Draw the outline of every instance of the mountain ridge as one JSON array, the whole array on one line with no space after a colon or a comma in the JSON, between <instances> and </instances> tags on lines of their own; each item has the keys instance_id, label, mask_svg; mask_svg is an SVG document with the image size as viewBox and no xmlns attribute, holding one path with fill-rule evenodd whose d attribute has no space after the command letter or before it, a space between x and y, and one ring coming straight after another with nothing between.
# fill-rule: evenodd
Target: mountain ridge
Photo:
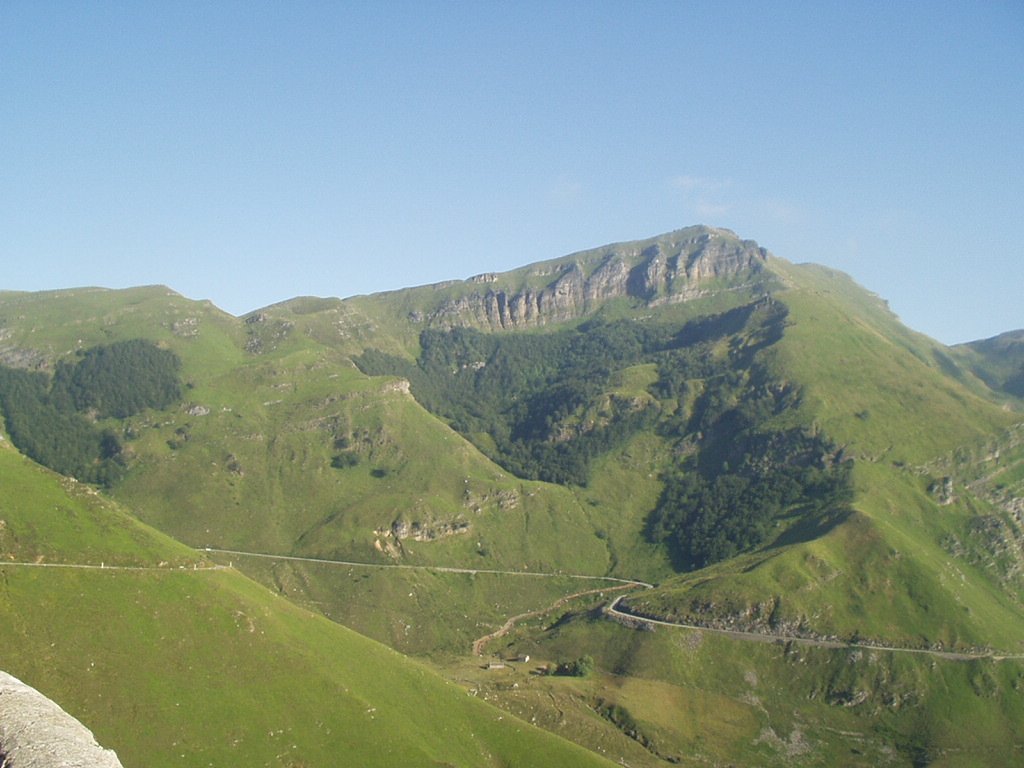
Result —
<instances>
[{"instance_id":1,"label":"mountain ridge","mask_svg":"<svg viewBox=\"0 0 1024 768\"><path fill-rule=\"evenodd\" d=\"M786 281L785 261L752 240L742 239L729 229L704 225L693 225L634 241L621 241L540 260L508 270L483 272L463 279L453 278L423 285L403 287L345 297L309 294L287 298L234 315L220 309L210 299L191 299L164 283L117 288L85 286L35 291L0 289L0 299L17 302L42 298L74 299L84 296L173 296L198 305L211 307L227 317L242 320L283 312L302 315L342 305L412 295L432 310L409 309L409 319L427 326L473 325L493 330L529 327L583 317L585 311L548 315L548 307L559 308L558 291L577 299L589 310L600 308L600 300L627 297L655 306L701 297L700 284L714 277L732 277L747 272L773 272L779 280ZM993 337L951 345L950 349L1018 347L1024 329L1010 329ZM819 264L807 263L790 266L818 268L849 279L845 272ZM498 285L497 289L481 293L474 287ZM587 282L597 272L597 279L591 286ZM773 264L784 268L765 270ZM445 296L455 289L457 297ZM747 286L731 285L734 291ZM682 267L677 261L685 256Z\"/></svg>"},{"instance_id":2,"label":"mountain ridge","mask_svg":"<svg viewBox=\"0 0 1024 768\"><path fill-rule=\"evenodd\" d=\"M629 298L650 306L695 298L708 290L707 284L716 279L722 280L759 272L768 253L751 241L741 241L728 230L693 227L632 243L619 243L579 252L558 259L536 263L508 273L484 273L462 282L459 287L474 285L495 285L483 292L475 291L446 301L428 314L414 313L409 318L430 327L473 326L491 330L521 329L572 320L590 314L607 301L618 298ZM520 284L508 283L512 275L521 276Z\"/></svg>"}]
</instances>

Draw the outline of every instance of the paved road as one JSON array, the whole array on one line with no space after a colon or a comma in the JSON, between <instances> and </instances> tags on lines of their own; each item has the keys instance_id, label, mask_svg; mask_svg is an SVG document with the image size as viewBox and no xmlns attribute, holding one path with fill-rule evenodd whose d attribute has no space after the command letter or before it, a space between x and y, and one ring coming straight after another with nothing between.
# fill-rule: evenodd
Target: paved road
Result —
<instances>
[{"instance_id":1,"label":"paved road","mask_svg":"<svg viewBox=\"0 0 1024 768\"><path fill-rule=\"evenodd\" d=\"M872 650L926 655L951 660L962 661L982 659L1000 660L1024 659L1024 654L1008 654L989 652L969 653L909 648L866 643L856 643L779 634L715 628L689 623L647 618L619 610L618 605L624 596L618 596L605 610L610 614L634 622L640 622L653 625L687 629L724 635L737 640L759 642L789 642L808 646L832 649L863 650Z\"/></svg>"},{"instance_id":2,"label":"paved road","mask_svg":"<svg viewBox=\"0 0 1024 768\"><path fill-rule=\"evenodd\" d=\"M484 647L487 643L508 633L519 621L541 615L557 608L575 598L595 593L633 588L653 588L653 585L643 581L605 576L543 572L488 569L476 569L442 566L417 565L390 563L372 563L248 552L207 547L203 550L210 553L228 554L238 556L355 567L423 570L442 573L483 574L548 578L562 578L578 580L608 582L615 585L586 590L562 597L553 604L544 608L531 611L511 617L498 629L474 641L473 650L474 655L481 655Z\"/></svg>"},{"instance_id":3,"label":"paved road","mask_svg":"<svg viewBox=\"0 0 1024 768\"><path fill-rule=\"evenodd\" d=\"M488 574L547 578L560 577L570 579L611 582L622 586L588 590L564 597L551 606L511 617L501 628L475 641L472 648L478 656L486 643L507 633L518 621L540 615L556 608L573 598L600 592L633 587L651 589L654 585L640 580L577 574L489 569L475 569L455 567L348 561L248 552L206 547L206 552L273 559L357 567L425 570L435 572L477 574ZM858 649L917 654L958 661L985 659L1001 661L1024 659L1024 654L1010 654L997 652L971 653L897 647L878 644L856 643L768 633L712 628L690 623L645 618L622 611L617 607L625 595L619 595L606 609L609 614L625 619L655 625L709 632L748 642L790 642L808 646L835 649Z\"/></svg>"}]
</instances>

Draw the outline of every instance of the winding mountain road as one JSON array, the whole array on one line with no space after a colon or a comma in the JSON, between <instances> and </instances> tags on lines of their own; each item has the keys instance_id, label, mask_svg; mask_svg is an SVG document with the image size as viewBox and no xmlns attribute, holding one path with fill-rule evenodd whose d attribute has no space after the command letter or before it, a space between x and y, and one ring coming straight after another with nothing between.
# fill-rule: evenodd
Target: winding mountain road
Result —
<instances>
[{"instance_id":1,"label":"winding mountain road","mask_svg":"<svg viewBox=\"0 0 1024 768\"><path fill-rule=\"evenodd\" d=\"M286 555L271 555L266 553L204 547L204 552L239 556L366 568L397 568L445 573L485 573L542 579L556 578L609 583L613 585L575 592L560 598L550 605L511 616L500 628L473 641L473 654L482 655L485 644L508 634L517 623L553 610L576 598L602 593L631 589L653 589L654 585L635 579L621 579L583 573L565 573L531 570L506 570L495 568L468 568L440 565L412 565L405 563L375 563ZM627 622L710 633L748 642L771 643L793 643L819 648L859 650L880 650L895 653L913 653L962 662L986 658L998 662L1023 659L1024 653L1006 653L998 651L986 651L973 653L925 648L904 648L893 645L860 642L856 643L775 633L723 629L684 622L674 622L631 613L618 607L626 595L618 595L605 609L606 613ZM181 572L224 570L231 566L214 564L172 565L110 565L106 564L9 561L0 561L0 567L73 568L96 570L119 570Z\"/></svg>"},{"instance_id":2,"label":"winding mountain road","mask_svg":"<svg viewBox=\"0 0 1024 768\"><path fill-rule=\"evenodd\" d=\"M639 580L605 576L545 572L386 563L373 563L250 552L209 547L202 547L201 552L339 566L387 569L401 569L464 574L485 574L541 578L561 578L577 580L609 582L613 585L584 590L564 596L548 606L512 616L498 629L474 641L473 654L481 656L487 643L508 634L518 622L543 615L564 605L573 599L599 593L641 588L652 589L655 585ZM627 622L718 634L739 641L769 643L789 643L838 650L863 650L924 655L955 661L988 660L999 661L1024 659L1024 655L992 651L970 653L921 648L910 648L863 642L849 642L782 634L718 628L692 623L646 617L621 610L619 604L626 595L619 595L604 609L608 615ZM190 566L136 566L16 561L0 561L0 567L56 568L119 571L153 571L185 573L227 570L232 567L216 564L194 564Z\"/></svg>"},{"instance_id":3,"label":"winding mountain road","mask_svg":"<svg viewBox=\"0 0 1024 768\"><path fill-rule=\"evenodd\" d=\"M633 588L639 584L620 584L615 586L591 589L564 596L549 606L510 617L499 629L476 640L473 644L473 653L478 656L483 655L483 650L487 643L508 634L518 622L543 615L564 605L574 599L588 595Z\"/></svg>"},{"instance_id":4,"label":"winding mountain road","mask_svg":"<svg viewBox=\"0 0 1024 768\"><path fill-rule=\"evenodd\" d=\"M480 656L487 643L505 635L520 621L535 617L556 609L573 599L591 594L634 588L652 589L655 585L639 580L605 576L545 572L471 568L391 563L370 563L251 552L205 547L206 552L271 559L368 568L421 570L446 573L487 574L542 578L561 578L608 582L618 585L587 590L562 597L552 605L511 617L499 628L473 642L473 653ZM747 642L775 643L782 642L838 650L868 650L925 655L952 661L990 660L999 661L1024 659L1024 654L1012 654L1000 652L967 653L923 648L907 648L882 644L858 643L781 634L716 628L691 623L649 618L621 610L618 605L626 595L619 595L605 609L606 613L621 620L652 625L712 633Z\"/></svg>"},{"instance_id":5,"label":"winding mountain road","mask_svg":"<svg viewBox=\"0 0 1024 768\"><path fill-rule=\"evenodd\" d=\"M881 651L926 655L950 660L963 661L986 659L999 661L1024 659L1024 654L1008 654L992 652L969 653L917 648L910 648L862 642L848 642L775 633L767 633L716 628L690 623L648 618L620 610L618 606L624 596L619 595L605 610L610 615L633 622L713 633L744 641L780 643L791 643L814 647L833 649Z\"/></svg>"}]
</instances>

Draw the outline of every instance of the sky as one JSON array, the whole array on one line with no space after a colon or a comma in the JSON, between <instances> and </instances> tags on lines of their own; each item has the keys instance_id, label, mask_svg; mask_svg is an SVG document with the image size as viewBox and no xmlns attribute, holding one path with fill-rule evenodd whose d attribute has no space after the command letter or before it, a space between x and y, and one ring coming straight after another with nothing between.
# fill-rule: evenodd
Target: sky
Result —
<instances>
[{"instance_id":1,"label":"sky","mask_svg":"<svg viewBox=\"0 0 1024 768\"><path fill-rule=\"evenodd\" d=\"M299 295L350 296L505 270L604 244L644 238L697 223L728 228L792 262L816 262L842 270L885 299L906 324L950 345L1024 327L1024 4L1020 0L957 2L514 2L102 2L0 0L0 290L163 284L237 315Z\"/></svg>"}]
</instances>

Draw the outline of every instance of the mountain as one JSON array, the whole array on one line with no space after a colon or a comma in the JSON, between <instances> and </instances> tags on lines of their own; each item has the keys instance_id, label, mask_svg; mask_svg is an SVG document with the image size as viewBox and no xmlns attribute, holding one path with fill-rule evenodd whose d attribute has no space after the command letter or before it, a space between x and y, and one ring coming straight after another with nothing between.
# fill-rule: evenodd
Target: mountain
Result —
<instances>
[{"instance_id":1,"label":"mountain","mask_svg":"<svg viewBox=\"0 0 1024 768\"><path fill-rule=\"evenodd\" d=\"M960 355L968 368L995 390L1002 391L1019 398L1024 397L1024 329L1005 333L992 338L956 346L953 350Z\"/></svg>"},{"instance_id":2,"label":"mountain","mask_svg":"<svg viewBox=\"0 0 1024 768\"><path fill-rule=\"evenodd\" d=\"M1021 748L1024 612L1024 417L1012 388L1016 339L950 349L903 326L882 300L833 269L787 262L724 229L693 227L642 241L605 246L503 273L349 299L298 298L236 318L162 287L0 294L0 401L10 442L35 459L100 485L102 496L174 540L185 562L231 564L279 596L269 602L344 625L407 654L473 694L603 755L632 764L985 764ZM84 556L87 537L61 534L69 563ZM585 669L597 668L589 677L526 674L544 668ZM221 593L167 597L229 606ZM474 649L506 659L505 669L485 669ZM431 744L421 731L393 721L397 735ZM204 655L196 670L218 664Z\"/></svg>"}]
</instances>

